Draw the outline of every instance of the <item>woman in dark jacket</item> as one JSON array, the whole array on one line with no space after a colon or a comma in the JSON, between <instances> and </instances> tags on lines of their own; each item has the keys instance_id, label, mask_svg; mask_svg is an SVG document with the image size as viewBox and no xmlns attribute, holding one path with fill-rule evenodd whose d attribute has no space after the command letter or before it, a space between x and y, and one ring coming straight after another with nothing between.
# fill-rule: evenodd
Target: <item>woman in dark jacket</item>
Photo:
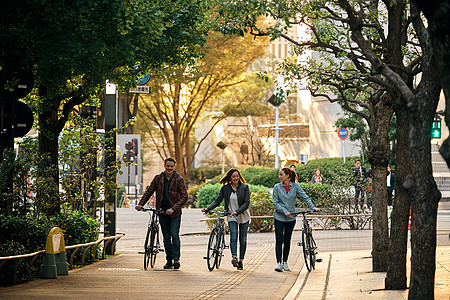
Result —
<instances>
[{"instance_id":1,"label":"woman in dark jacket","mask_svg":"<svg viewBox=\"0 0 450 300\"><path fill-rule=\"evenodd\" d=\"M222 200L225 200L225 211L229 212L228 220L228 224L230 231L230 247L232 255L232 264L239 270L243 270L243 262L246 250L247 242L247 233L249 224L251 219L249 209L250 197L249 188L241 174L236 168L231 168L219 182L223 185L218 196L207 208L203 208L201 212L208 212L221 204ZM239 232L239 262L237 258L237 248L238 230Z\"/></svg>"}]
</instances>

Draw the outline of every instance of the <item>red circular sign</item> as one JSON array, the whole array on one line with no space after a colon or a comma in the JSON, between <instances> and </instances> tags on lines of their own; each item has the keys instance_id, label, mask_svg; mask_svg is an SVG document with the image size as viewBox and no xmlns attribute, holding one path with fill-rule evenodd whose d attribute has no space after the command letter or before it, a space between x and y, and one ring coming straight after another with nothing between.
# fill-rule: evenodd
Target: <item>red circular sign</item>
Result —
<instances>
[{"instance_id":1,"label":"red circular sign","mask_svg":"<svg viewBox=\"0 0 450 300\"><path fill-rule=\"evenodd\" d=\"M349 134L349 132L347 128L339 128L337 132L338 136L341 140L344 140L348 138Z\"/></svg>"}]
</instances>

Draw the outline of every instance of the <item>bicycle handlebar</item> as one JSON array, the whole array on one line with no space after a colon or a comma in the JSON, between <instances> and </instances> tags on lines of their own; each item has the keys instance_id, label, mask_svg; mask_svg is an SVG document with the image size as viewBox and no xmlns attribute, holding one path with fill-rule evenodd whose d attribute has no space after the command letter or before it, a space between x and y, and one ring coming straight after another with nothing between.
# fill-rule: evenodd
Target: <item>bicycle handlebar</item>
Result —
<instances>
[{"instance_id":1,"label":"bicycle handlebar","mask_svg":"<svg viewBox=\"0 0 450 300\"><path fill-rule=\"evenodd\" d=\"M212 211L206 211L204 214L206 215L207 214L211 215L209 214L213 214L215 213L222 216L227 216L231 214L228 212L219 211L211 210Z\"/></svg>"},{"instance_id":2,"label":"bicycle handlebar","mask_svg":"<svg viewBox=\"0 0 450 300\"><path fill-rule=\"evenodd\" d=\"M167 211L153 208L146 208L142 207L140 211L145 212L149 211L153 211L157 213L158 214L166 214L166 212Z\"/></svg>"},{"instance_id":3,"label":"bicycle handlebar","mask_svg":"<svg viewBox=\"0 0 450 300\"><path fill-rule=\"evenodd\" d=\"M303 214L301 215L311 214L315 212L314 210L308 210L306 211L302 211L291 213L291 216L299 216L297 215Z\"/></svg>"}]
</instances>

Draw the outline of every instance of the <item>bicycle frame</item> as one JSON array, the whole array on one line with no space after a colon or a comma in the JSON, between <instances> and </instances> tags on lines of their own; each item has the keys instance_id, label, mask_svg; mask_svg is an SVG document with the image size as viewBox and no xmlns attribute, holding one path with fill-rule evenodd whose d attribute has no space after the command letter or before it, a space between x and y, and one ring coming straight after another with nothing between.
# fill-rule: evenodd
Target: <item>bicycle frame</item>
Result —
<instances>
[{"instance_id":1,"label":"bicycle frame","mask_svg":"<svg viewBox=\"0 0 450 300\"><path fill-rule=\"evenodd\" d=\"M148 224L147 234L144 245L144 267L145 271L148 267L149 262L153 269L156 259L156 255L160 252L165 251L160 247L159 238L159 215L165 213L165 211L152 208L143 208L142 211L147 212L153 212Z\"/></svg>"},{"instance_id":2,"label":"bicycle frame","mask_svg":"<svg viewBox=\"0 0 450 300\"><path fill-rule=\"evenodd\" d=\"M228 212L212 211L208 211L207 214L217 214L217 221L216 225L212 230L210 234L207 251L207 256L203 258L206 259L208 268L211 272L215 268L219 268L222 258L223 254L223 250L229 247L225 243L225 221L223 217L228 215Z\"/></svg>"},{"instance_id":3,"label":"bicycle frame","mask_svg":"<svg viewBox=\"0 0 450 300\"><path fill-rule=\"evenodd\" d=\"M306 217L306 215L315 212L313 211L300 211L291 215L296 216L302 214L303 218L302 223L303 223L302 234L302 242L298 242L298 245L303 247L303 251L305 262L306 268L307 266L308 271L315 269L315 262L321 262L321 259L316 259L317 251L316 252L317 247L312 234L312 230Z\"/></svg>"}]
</instances>

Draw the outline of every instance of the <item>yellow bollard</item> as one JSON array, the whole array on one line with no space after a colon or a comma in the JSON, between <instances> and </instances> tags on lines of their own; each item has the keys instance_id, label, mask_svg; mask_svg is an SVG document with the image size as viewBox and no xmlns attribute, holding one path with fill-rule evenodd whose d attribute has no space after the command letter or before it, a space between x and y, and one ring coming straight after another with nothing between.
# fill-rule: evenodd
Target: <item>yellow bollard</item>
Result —
<instances>
[{"instance_id":1,"label":"yellow bollard","mask_svg":"<svg viewBox=\"0 0 450 300\"><path fill-rule=\"evenodd\" d=\"M39 278L45 278L52 279L57 278L57 275L68 275L68 271L65 248L64 236L61 229L57 227L55 227L50 230L49 236L48 234L47 239L43 260L40 269Z\"/></svg>"}]
</instances>

